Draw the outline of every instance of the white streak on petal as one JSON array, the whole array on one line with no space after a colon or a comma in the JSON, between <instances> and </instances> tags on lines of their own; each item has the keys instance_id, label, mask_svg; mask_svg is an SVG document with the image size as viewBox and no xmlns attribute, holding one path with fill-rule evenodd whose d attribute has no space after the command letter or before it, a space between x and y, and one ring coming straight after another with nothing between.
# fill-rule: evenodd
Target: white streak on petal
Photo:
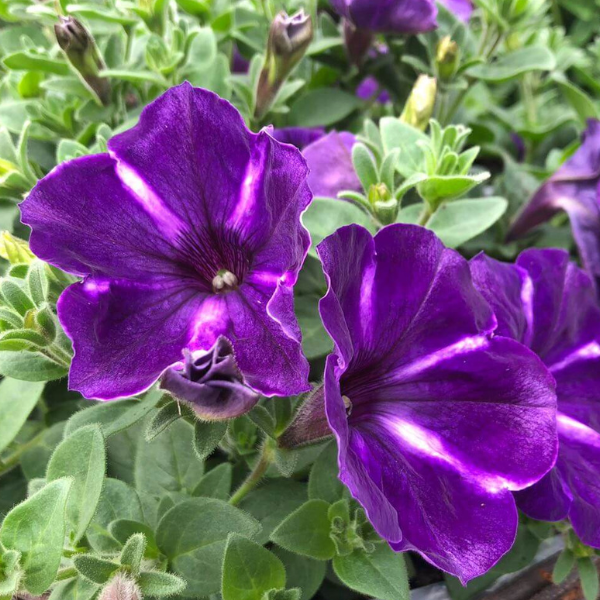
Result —
<instances>
[{"instance_id":1,"label":"white streak on petal","mask_svg":"<svg viewBox=\"0 0 600 600\"><path fill-rule=\"evenodd\" d=\"M447 360L488 347L490 342L486 335L480 335L467 337L447 347L440 349L401 368L395 370L393 380L400 381L416 376Z\"/></svg>"},{"instance_id":2,"label":"white streak on petal","mask_svg":"<svg viewBox=\"0 0 600 600\"><path fill-rule=\"evenodd\" d=\"M87 294L96 298L102 294L108 292L110 288L110 284L108 281L92 280L85 280L82 285L84 290Z\"/></svg>"},{"instance_id":3,"label":"white streak on petal","mask_svg":"<svg viewBox=\"0 0 600 600\"><path fill-rule=\"evenodd\" d=\"M578 421L568 416L558 412L557 419L559 434L563 435L569 438L588 444L593 445L600 448L600 434L593 429Z\"/></svg>"},{"instance_id":4,"label":"white streak on petal","mask_svg":"<svg viewBox=\"0 0 600 600\"><path fill-rule=\"evenodd\" d=\"M554 373L555 372L564 369L577 362L600 358L600 342L594 341L576 350L561 361L555 364L550 366L550 371Z\"/></svg>"},{"instance_id":5,"label":"white streak on petal","mask_svg":"<svg viewBox=\"0 0 600 600\"><path fill-rule=\"evenodd\" d=\"M525 333L523 343L530 348L533 338L534 322L533 312L534 292L534 286L530 276L526 275L524 279L521 291L521 300L527 325L527 329Z\"/></svg>"},{"instance_id":6,"label":"white streak on petal","mask_svg":"<svg viewBox=\"0 0 600 600\"><path fill-rule=\"evenodd\" d=\"M134 169L130 167L122 161L117 161L116 171L118 176L123 184L131 193L151 217L162 233L172 240L177 239L180 233L186 229L185 225L163 202L138 174Z\"/></svg>"},{"instance_id":7,"label":"white streak on petal","mask_svg":"<svg viewBox=\"0 0 600 600\"><path fill-rule=\"evenodd\" d=\"M263 177L265 170L265 163L267 156L268 143L261 143L258 141L254 147L250 158L247 164L244 179L241 186L239 196L230 218L230 223L233 229L242 229L252 218L256 210L256 201L261 192L263 184Z\"/></svg>"},{"instance_id":8,"label":"white streak on petal","mask_svg":"<svg viewBox=\"0 0 600 600\"><path fill-rule=\"evenodd\" d=\"M373 261L365 270L361 284L360 297L360 318L363 336L367 340L372 330L373 332L374 323L372 322L374 315L373 307L376 303L376 288L374 282L376 271L376 266Z\"/></svg>"},{"instance_id":9,"label":"white streak on petal","mask_svg":"<svg viewBox=\"0 0 600 600\"><path fill-rule=\"evenodd\" d=\"M402 444L408 446L416 453L439 460L449 465L467 479L474 480L490 493L499 493L505 490L519 490L522 486L502 477L489 475L470 465L464 463L454 456L435 433L416 424L395 417L385 416L385 427L391 431L400 439Z\"/></svg>"},{"instance_id":10,"label":"white streak on petal","mask_svg":"<svg viewBox=\"0 0 600 600\"><path fill-rule=\"evenodd\" d=\"M189 348L191 352L202 351L206 351L210 349L220 335L226 335L229 322L226 304L224 297L210 296L206 298L197 312L192 322L192 337L189 344Z\"/></svg>"}]
</instances>

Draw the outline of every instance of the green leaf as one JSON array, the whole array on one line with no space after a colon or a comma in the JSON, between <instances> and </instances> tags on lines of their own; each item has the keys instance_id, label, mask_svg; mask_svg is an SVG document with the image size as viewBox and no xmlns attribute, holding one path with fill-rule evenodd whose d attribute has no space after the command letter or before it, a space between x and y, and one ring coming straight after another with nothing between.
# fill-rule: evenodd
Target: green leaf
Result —
<instances>
[{"instance_id":1,"label":"green leaf","mask_svg":"<svg viewBox=\"0 0 600 600\"><path fill-rule=\"evenodd\" d=\"M265 544L276 527L291 513L300 507L307 499L307 485L292 480L274 479L266 482L260 487L246 496L238 506L250 514L260 522L262 528L256 539L257 543Z\"/></svg>"},{"instance_id":2,"label":"green leaf","mask_svg":"<svg viewBox=\"0 0 600 600\"><path fill-rule=\"evenodd\" d=\"M403 177L407 178L422 170L423 160L423 153L418 142L428 143L429 139L425 134L410 125L403 123L398 119L393 117L383 117L380 122L380 129L384 152L384 156L395 150L399 151L399 158L396 163L396 167L398 171Z\"/></svg>"},{"instance_id":3,"label":"green leaf","mask_svg":"<svg viewBox=\"0 0 600 600\"><path fill-rule=\"evenodd\" d=\"M552 52L547 48L543 46L528 46L511 52L503 56L494 62L490 63L477 64L468 70L468 74L472 77L486 81L497 83L504 82L531 71L550 71L554 69L556 65L556 61Z\"/></svg>"},{"instance_id":4,"label":"green leaf","mask_svg":"<svg viewBox=\"0 0 600 600\"><path fill-rule=\"evenodd\" d=\"M309 499L320 499L332 504L343 498L345 489L338 477L339 473L338 461L337 444L331 440L319 455L313 466L309 477L308 488Z\"/></svg>"},{"instance_id":5,"label":"green leaf","mask_svg":"<svg viewBox=\"0 0 600 600\"><path fill-rule=\"evenodd\" d=\"M271 534L271 540L287 550L312 558L323 560L330 560L335 554L335 546L330 536L331 526L328 515L329 503L322 500L310 500L286 518Z\"/></svg>"},{"instance_id":6,"label":"green leaf","mask_svg":"<svg viewBox=\"0 0 600 600\"><path fill-rule=\"evenodd\" d=\"M229 463L222 463L205 474L193 491L193 496L202 497L210 497L225 500L229 497L232 483L232 465Z\"/></svg>"},{"instance_id":7,"label":"green leaf","mask_svg":"<svg viewBox=\"0 0 600 600\"><path fill-rule=\"evenodd\" d=\"M176 505L164 515L157 528L157 542L161 551L168 557L174 571L188 582L186 593L192 596L205 596L220 592L222 564L227 538L230 533L236 533L249 537L255 536L260 529L259 523L244 512L220 500L205 498L195 498Z\"/></svg>"},{"instance_id":8,"label":"green leaf","mask_svg":"<svg viewBox=\"0 0 600 600\"><path fill-rule=\"evenodd\" d=\"M333 344L323 325L318 309L319 297L312 295L302 295L295 298L295 313L302 331L302 348L306 357L310 360L324 356L330 353L333 347Z\"/></svg>"},{"instance_id":9,"label":"green leaf","mask_svg":"<svg viewBox=\"0 0 600 600\"><path fill-rule=\"evenodd\" d=\"M379 178L376 164L372 155L365 145L361 143L356 143L352 149L352 162L357 175L365 192L368 192L371 186L379 183Z\"/></svg>"},{"instance_id":10,"label":"green leaf","mask_svg":"<svg viewBox=\"0 0 600 600\"><path fill-rule=\"evenodd\" d=\"M559 87L566 101L570 104L577 114L582 124L585 124L588 119L598 119L598 110L592 99L581 89L560 74L555 74L553 79Z\"/></svg>"},{"instance_id":11,"label":"green leaf","mask_svg":"<svg viewBox=\"0 0 600 600\"><path fill-rule=\"evenodd\" d=\"M82 577L77 577L77 578L58 583L58 584L53 590L48 600L91 600L95 598L100 586Z\"/></svg>"},{"instance_id":12,"label":"green leaf","mask_svg":"<svg viewBox=\"0 0 600 600\"><path fill-rule=\"evenodd\" d=\"M300 600L302 596L301 590L297 589L292 589L288 590L271 590L263 595L262 600Z\"/></svg>"},{"instance_id":13,"label":"green leaf","mask_svg":"<svg viewBox=\"0 0 600 600\"><path fill-rule=\"evenodd\" d=\"M36 494L11 510L5 518L0 531L0 542L8 549L15 550L21 553L21 566L25 572L24 585L29 592L35 595L40 595L45 592L54 580L60 564L65 536L66 520L65 511L71 485L71 480L65 478L50 483Z\"/></svg>"},{"instance_id":14,"label":"green leaf","mask_svg":"<svg viewBox=\"0 0 600 600\"><path fill-rule=\"evenodd\" d=\"M228 539L224 557L222 591L223 600L262 600L263 595L271 590L285 589L286 575L284 567L280 560L272 553L260 545L239 535L232 534Z\"/></svg>"},{"instance_id":15,"label":"green leaf","mask_svg":"<svg viewBox=\"0 0 600 600\"><path fill-rule=\"evenodd\" d=\"M126 542L120 555L120 561L121 565L128 567L133 574L137 575L139 572L142 560L143 559L147 544L146 539L143 533L135 533Z\"/></svg>"},{"instance_id":16,"label":"green leaf","mask_svg":"<svg viewBox=\"0 0 600 600\"><path fill-rule=\"evenodd\" d=\"M394 552L388 544L376 544L375 551L368 553L362 550L358 550L349 555L343 556L336 556L333 561L334 572L350 588L368 596L373 596L381 600L408 600L410 596L408 580L404 558L402 554Z\"/></svg>"},{"instance_id":17,"label":"green leaf","mask_svg":"<svg viewBox=\"0 0 600 600\"><path fill-rule=\"evenodd\" d=\"M132 83L150 83L166 89L169 85L166 79L155 73L141 69L136 71L113 69L103 69L100 74L101 77L118 79Z\"/></svg>"},{"instance_id":18,"label":"green leaf","mask_svg":"<svg viewBox=\"0 0 600 600\"><path fill-rule=\"evenodd\" d=\"M23 381L37 382L54 380L59 379L67 375L68 371L64 366L50 359L38 352L33 352L26 350L20 350L16 351L0 351L0 373L6 377L11 377Z\"/></svg>"},{"instance_id":19,"label":"green leaf","mask_svg":"<svg viewBox=\"0 0 600 600\"><path fill-rule=\"evenodd\" d=\"M475 175L441 176L431 176L426 179L417 185L417 189L420 196L427 201L430 206L437 208L442 202L459 198L489 178L490 173L483 173Z\"/></svg>"},{"instance_id":20,"label":"green leaf","mask_svg":"<svg viewBox=\"0 0 600 600\"><path fill-rule=\"evenodd\" d=\"M56 448L49 462L46 477L49 482L65 477L73 477L73 483L67 506L67 517L74 543L82 538L97 508L104 483L106 464L106 451L102 433L98 425L90 425L77 431L67 438Z\"/></svg>"},{"instance_id":21,"label":"green leaf","mask_svg":"<svg viewBox=\"0 0 600 600\"><path fill-rule=\"evenodd\" d=\"M316 247L321 241L343 226L356 223L375 233L375 228L372 218L362 209L355 204L344 200L319 197L315 197L302 217L303 223L311 234L312 244L309 253L317 259Z\"/></svg>"},{"instance_id":22,"label":"green leaf","mask_svg":"<svg viewBox=\"0 0 600 600\"><path fill-rule=\"evenodd\" d=\"M138 579L138 584L144 598L149 597L159 598L166 597L170 597L174 595L182 593L186 588L186 582L182 579L173 574L155 571L148 571L141 573Z\"/></svg>"},{"instance_id":23,"label":"green leaf","mask_svg":"<svg viewBox=\"0 0 600 600\"><path fill-rule=\"evenodd\" d=\"M122 519L118 519L111 522L109 526L109 531L113 538L123 545L125 545L131 537L140 534L144 536L146 544L145 551L145 555L151 558L157 558L160 553L156 543L154 531L147 525L138 521Z\"/></svg>"},{"instance_id":24,"label":"green leaf","mask_svg":"<svg viewBox=\"0 0 600 600\"><path fill-rule=\"evenodd\" d=\"M316 593L324 580L328 564L324 561L312 559L286 550L275 545L272 550L277 557L282 561L286 571L287 586L291 588L301 588L301 600L310 600Z\"/></svg>"},{"instance_id":25,"label":"green leaf","mask_svg":"<svg viewBox=\"0 0 600 600\"><path fill-rule=\"evenodd\" d=\"M500 197L489 197L477 199L465 199L443 204L427 222L427 228L435 232L445 245L451 248L455 248L484 232L503 216L508 207L508 201Z\"/></svg>"},{"instance_id":26,"label":"green leaf","mask_svg":"<svg viewBox=\"0 0 600 600\"><path fill-rule=\"evenodd\" d=\"M5 57L2 62L8 69L13 70L38 71L60 75L68 75L70 71L69 67L65 62L29 52L19 51Z\"/></svg>"},{"instance_id":27,"label":"green leaf","mask_svg":"<svg viewBox=\"0 0 600 600\"><path fill-rule=\"evenodd\" d=\"M191 493L198 483L204 473L204 465L193 451L193 442L194 428L184 420L178 420L160 434L151 442L141 442L137 454L135 464L135 477L136 487L141 494L147 494L160 497L169 492L184 492Z\"/></svg>"},{"instance_id":28,"label":"green leaf","mask_svg":"<svg viewBox=\"0 0 600 600\"><path fill-rule=\"evenodd\" d=\"M557 585L563 582L571 572L575 564L575 554L569 549L565 549L560 554L554 567L552 576L553 582Z\"/></svg>"},{"instance_id":29,"label":"green leaf","mask_svg":"<svg viewBox=\"0 0 600 600\"><path fill-rule=\"evenodd\" d=\"M330 126L347 117L361 105L360 100L354 95L335 88L319 88L308 93L300 98L293 104L289 115L290 123L294 125L306 127Z\"/></svg>"},{"instance_id":30,"label":"green leaf","mask_svg":"<svg viewBox=\"0 0 600 600\"><path fill-rule=\"evenodd\" d=\"M161 433L172 423L182 417L180 406L175 400L167 403L154 413L150 421L146 430L145 437L146 441L150 442Z\"/></svg>"},{"instance_id":31,"label":"green leaf","mask_svg":"<svg viewBox=\"0 0 600 600\"><path fill-rule=\"evenodd\" d=\"M580 578L582 589L586 600L597 600L600 591L599 578L595 563L590 557L586 557L577 559L577 566Z\"/></svg>"},{"instance_id":32,"label":"green leaf","mask_svg":"<svg viewBox=\"0 0 600 600\"><path fill-rule=\"evenodd\" d=\"M40 399L45 385L44 383L18 381L18 380L7 378L0 382L0 453L4 450L15 438Z\"/></svg>"},{"instance_id":33,"label":"green leaf","mask_svg":"<svg viewBox=\"0 0 600 600\"><path fill-rule=\"evenodd\" d=\"M142 419L152 411L164 394L160 390L154 389L145 394L142 400L130 399L99 403L74 414L67 423L65 435L69 436L76 430L84 426L97 423L101 426L104 437L109 438L129 428Z\"/></svg>"},{"instance_id":34,"label":"green leaf","mask_svg":"<svg viewBox=\"0 0 600 600\"><path fill-rule=\"evenodd\" d=\"M90 544L96 551L104 553L114 553L119 551L121 545L109 531L110 524L118 519L126 519L132 521L143 521L142 509L137 492L127 484L117 479L106 478L96 511L86 532L86 536Z\"/></svg>"},{"instance_id":35,"label":"green leaf","mask_svg":"<svg viewBox=\"0 0 600 600\"><path fill-rule=\"evenodd\" d=\"M227 430L227 422L205 422L197 421L194 427L193 445L195 453L199 460L204 461L213 453L221 441Z\"/></svg>"},{"instance_id":36,"label":"green leaf","mask_svg":"<svg viewBox=\"0 0 600 600\"><path fill-rule=\"evenodd\" d=\"M90 581L99 585L107 583L112 577L116 571L120 568L120 564L91 555L78 555L74 557L74 566L81 575Z\"/></svg>"}]
</instances>

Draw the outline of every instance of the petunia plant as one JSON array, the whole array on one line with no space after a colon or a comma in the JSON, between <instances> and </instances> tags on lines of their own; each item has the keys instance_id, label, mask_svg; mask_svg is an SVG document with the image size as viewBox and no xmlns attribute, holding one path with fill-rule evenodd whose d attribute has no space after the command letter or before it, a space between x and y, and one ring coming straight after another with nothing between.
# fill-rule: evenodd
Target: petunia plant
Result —
<instances>
[{"instance_id":1,"label":"petunia plant","mask_svg":"<svg viewBox=\"0 0 600 600\"><path fill-rule=\"evenodd\" d=\"M600 596L600 268L598 3L585 0L244 0L0 0L0 600L475 600L489 596L511 600L596 599Z\"/></svg>"}]
</instances>

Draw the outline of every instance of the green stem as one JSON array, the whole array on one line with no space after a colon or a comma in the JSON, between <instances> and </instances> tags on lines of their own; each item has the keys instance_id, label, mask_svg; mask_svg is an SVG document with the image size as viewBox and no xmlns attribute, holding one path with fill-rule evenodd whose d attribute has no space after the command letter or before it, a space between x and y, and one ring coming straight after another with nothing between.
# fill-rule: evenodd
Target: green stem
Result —
<instances>
[{"instance_id":1,"label":"green stem","mask_svg":"<svg viewBox=\"0 0 600 600\"><path fill-rule=\"evenodd\" d=\"M251 492L261 481L272 461L272 449L269 443L265 442L263 446L258 460L252 471L246 479L232 496L229 502L232 506L237 506L247 494Z\"/></svg>"},{"instance_id":2,"label":"green stem","mask_svg":"<svg viewBox=\"0 0 600 600\"><path fill-rule=\"evenodd\" d=\"M22 454L39 444L43 439L46 432L46 428L39 433L27 442L23 444L12 454L5 459L0 461L0 476L14 468L19 464Z\"/></svg>"},{"instance_id":3,"label":"green stem","mask_svg":"<svg viewBox=\"0 0 600 600\"><path fill-rule=\"evenodd\" d=\"M424 207L424 208L419 218L418 225L425 227L432 215L431 211L428 207Z\"/></svg>"}]
</instances>

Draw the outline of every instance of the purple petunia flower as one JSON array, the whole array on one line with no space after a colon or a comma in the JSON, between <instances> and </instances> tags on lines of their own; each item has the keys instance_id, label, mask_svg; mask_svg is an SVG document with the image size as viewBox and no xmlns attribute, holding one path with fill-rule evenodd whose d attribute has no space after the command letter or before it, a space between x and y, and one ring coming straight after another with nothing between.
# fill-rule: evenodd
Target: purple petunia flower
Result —
<instances>
[{"instance_id":1,"label":"purple petunia flower","mask_svg":"<svg viewBox=\"0 0 600 600\"><path fill-rule=\"evenodd\" d=\"M299 328L293 312L293 288L311 241L299 218L311 200L305 162L296 148L276 142L267 132L251 133L234 107L214 94L185 83L170 90L143 110L138 126L109 140L109 154L82 157L61 165L40 181L21 206L23 222L32 227L31 248L42 259L84 279L65 290L58 303L58 315L76 350L70 373L70 386L90 398L111 399L135 394L151 386L167 368L180 362L184 348L193 353L210 350L221 335L229 338L245 383L264 395L287 395L307 389L308 364L301 351Z\"/></svg>"},{"instance_id":2,"label":"purple petunia flower","mask_svg":"<svg viewBox=\"0 0 600 600\"><path fill-rule=\"evenodd\" d=\"M447 8L451 12L455 14L458 18L465 22L469 21L473 12L473 4L471 0L440 0Z\"/></svg>"},{"instance_id":3,"label":"purple petunia flower","mask_svg":"<svg viewBox=\"0 0 600 600\"><path fill-rule=\"evenodd\" d=\"M331 0L331 4L338 14L346 19L358 29L377 32L408 34L414 34L429 31L437 27L437 11L435 0Z\"/></svg>"},{"instance_id":4,"label":"purple petunia flower","mask_svg":"<svg viewBox=\"0 0 600 600\"><path fill-rule=\"evenodd\" d=\"M556 467L536 485L517 494L518 503L524 512L533 518L546 521L557 521L569 517L576 532L584 543L600 548L600 377L600 312L589 277L570 261L565 251L532 249L522 252L515 265L500 263L481 254L470 262L475 283L495 311L499 322L498 333L526 344L545 362L557 382L559 453Z\"/></svg>"},{"instance_id":5,"label":"purple petunia flower","mask_svg":"<svg viewBox=\"0 0 600 600\"><path fill-rule=\"evenodd\" d=\"M360 83L356 90L356 96L365 101L371 100L380 89L380 86L377 80L374 76L369 76ZM390 95L386 90L382 90L377 96L376 100L378 103L385 104L390 101Z\"/></svg>"},{"instance_id":6,"label":"purple petunia flower","mask_svg":"<svg viewBox=\"0 0 600 600\"><path fill-rule=\"evenodd\" d=\"M535 354L514 340L492 335L497 324L491 309L472 284L467 261L456 252L445 248L434 234L416 225L390 225L373 237L361 226L351 225L338 230L317 247L330 288L319 306L323 322L335 345L334 352L327 359L324 384L327 419L338 441L340 477L364 508L377 531L396 551L415 550L436 566L467 581L487 571L510 549L516 536L517 511L511 491L523 489L540 480L553 466L557 452L556 401L552 377Z\"/></svg>"},{"instance_id":7,"label":"purple petunia flower","mask_svg":"<svg viewBox=\"0 0 600 600\"><path fill-rule=\"evenodd\" d=\"M362 186L353 166L352 157L352 149L356 142L356 138L353 134L346 132L332 132L309 145L302 151L310 171L308 178L308 184L314 196L336 198L340 192L348 190L357 192L362 190Z\"/></svg>"},{"instance_id":8,"label":"purple petunia flower","mask_svg":"<svg viewBox=\"0 0 600 600\"><path fill-rule=\"evenodd\" d=\"M512 225L508 238L513 239L523 235L535 227L548 220L561 210L568 212L576 242L586 269L596 281L596 285L600 287L600 198L598 190L600 183L600 120L589 120L581 147L536 193Z\"/></svg>"},{"instance_id":9,"label":"purple petunia flower","mask_svg":"<svg viewBox=\"0 0 600 600\"><path fill-rule=\"evenodd\" d=\"M325 129L320 127L309 128L301 127L284 127L273 129L270 133L274 139L282 143L291 144L302 150L307 146L320 139L326 135Z\"/></svg>"}]
</instances>

